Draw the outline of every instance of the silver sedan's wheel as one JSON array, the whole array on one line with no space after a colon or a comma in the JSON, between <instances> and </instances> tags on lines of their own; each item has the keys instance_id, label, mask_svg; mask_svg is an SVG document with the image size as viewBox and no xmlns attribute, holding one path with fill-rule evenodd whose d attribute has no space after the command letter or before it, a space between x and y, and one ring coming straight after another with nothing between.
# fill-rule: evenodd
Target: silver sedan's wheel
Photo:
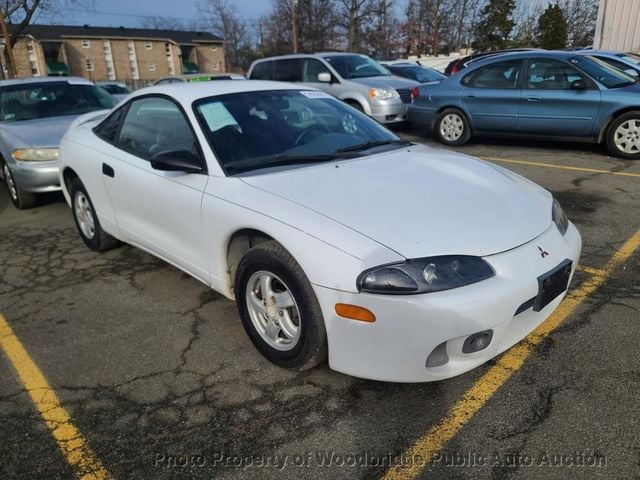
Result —
<instances>
[{"instance_id":1,"label":"silver sedan's wheel","mask_svg":"<svg viewBox=\"0 0 640 480\"><path fill-rule=\"evenodd\" d=\"M449 142L455 142L459 140L464 133L465 124L463 119L458 114L454 113L450 113L441 120L439 130L441 137L445 139Z\"/></svg>"},{"instance_id":2,"label":"silver sedan's wheel","mask_svg":"<svg viewBox=\"0 0 640 480\"><path fill-rule=\"evenodd\" d=\"M271 272L261 270L252 274L248 280L245 295L248 312L254 327L264 341L273 348L280 351L288 351L296 347L301 333L300 311L291 292L283 280Z\"/></svg>"},{"instance_id":3,"label":"silver sedan's wheel","mask_svg":"<svg viewBox=\"0 0 640 480\"><path fill-rule=\"evenodd\" d=\"M17 188L7 165L5 163L3 166L3 174L11 197L14 202L18 202L18 195Z\"/></svg>"},{"instance_id":4,"label":"silver sedan's wheel","mask_svg":"<svg viewBox=\"0 0 640 480\"><path fill-rule=\"evenodd\" d=\"M625 121L617 127L614 133L614 141L617 148L623 153L633 155L640 153L640 119L634 119L636 118Z\"/></svg>"},{"instance_id":5,"label":"silver sedan's wheel","mask_svg":"<svg viewBox=\"0 0 640 480\"><path fill-rule=\"evenodd\" d=\"M95 235L95 227L93 210L90 203L85 195L82 191L76 191L73 202L75 215L78 226L82 233L88 240L92 240Z\"/></svg>"}]
</instances>

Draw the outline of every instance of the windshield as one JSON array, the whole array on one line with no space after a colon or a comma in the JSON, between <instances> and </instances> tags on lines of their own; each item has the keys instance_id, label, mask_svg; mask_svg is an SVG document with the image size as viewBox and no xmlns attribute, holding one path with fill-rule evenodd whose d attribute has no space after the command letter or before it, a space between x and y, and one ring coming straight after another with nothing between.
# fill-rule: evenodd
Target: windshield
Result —
<instances>
[{"instance_id":1,"label":"windshield","mask_svg":"<svg viewBox=\"0 0 640 480\"><path fill-rule=\"evenodd\" d=\"M21 85L14 85L0 89L0 120L7 122L21 121L67 115L78 115L96 110L112 108L115 104L112 96L94 85L75 85L64 82L51 82L49 83L32 83Z\"/></svg>"},{"instance_id":2,"label":"windshield","mask_svg":"<svg viewBox=\"0 0 640 480\"><path fill-rule=\"evenodd\" d=\"M279 90L273 91L243 92L206 98L195 102L194 109L211 146L225 171L231 174L278 166L336 160L358 156L373 148L395 148L406 143L372 119L326 93L317 91Z\"/></svg>"},{"instance_id":3,"label":"windshield","mask_svg":"<svg viewBox=\"0 0 640 480\"><path fill-rule=\"evenodd\" d=\"M381 65L365 55L357 55L335 55L322 57L332 65L342 78L347 79L363 78L377 76L387 76L392 75L391 72Z\"/></svg>"},{"instance_id":4,"label":"windshield","mask_svg":"<svg viewBox=\"0 0 640 480\"><path fill-rule=\"evenodd\" d=\"M129 94L130 92L127 87L121 85L113 84L104 84L99 86L104 89L106 91L111 94Z\"/></svg>"},{"instance_id":5,"label":"windshield","mask_svg":"<svg viewBox=\"0 0 640 480\"><path fill-rule=\"evenodd\" d=\"M599 59L591 56L575 56L570 59L571 63L575 65L590 76L608 88L618 88L630 85L636 83L636 78L629 75Z\"/></svg>"},{"instance_id":6,"label":"windshield","mask_svg":"<svg viewBox=\"0 0 640 480\"><path fill-rule=\"evenodd\" d=\"M617 54L618 57L637 65L640 65L640 56L630 52L627 52L623 53Z\"/></svg>"}]
</instances>

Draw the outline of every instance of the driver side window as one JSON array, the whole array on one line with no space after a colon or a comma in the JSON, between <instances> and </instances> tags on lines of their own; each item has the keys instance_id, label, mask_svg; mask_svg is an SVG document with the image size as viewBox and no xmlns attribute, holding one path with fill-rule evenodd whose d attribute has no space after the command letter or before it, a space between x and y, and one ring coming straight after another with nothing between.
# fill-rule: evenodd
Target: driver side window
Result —
<instances>
[{"instance_id":1,"label":"driver side window","mask_svg":"<svg viewBox=\"0 0 640 480\"><path fill-rule=\"evenodd\" d=\"M199 157L197 142L187 120L177 105L168 99L157 97L147 97L132 102L123 121L116 143L119 147L144 159L149 160L158 153L174 150L186 150Z\"/></svg>"},{"instance_id":2,"label":"driver side window","mask_svg":"<svg viewBox=\"0 0 640 480\"><path fill-rule=\"evenodd\" d=\"M554 90L566 90L571 88L571 84L577 80L583 80L583 76L575 69L569 65L556 60L546 59L531 60L529 66L529 72L527 80L527 88L531 89Z\"/></svg>"}]
</instances>

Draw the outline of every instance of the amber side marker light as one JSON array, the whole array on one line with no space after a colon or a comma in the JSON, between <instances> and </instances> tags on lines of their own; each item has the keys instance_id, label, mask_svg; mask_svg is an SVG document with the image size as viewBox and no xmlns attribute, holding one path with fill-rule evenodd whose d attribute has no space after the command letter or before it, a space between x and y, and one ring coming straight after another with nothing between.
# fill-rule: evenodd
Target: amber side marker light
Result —
<instances>
[{"instance_id":1,"label":"amber side marker light","mask_svg":"<svg viewBox=\"0 0 640 480\"><path fill-rule=\"evenodd\" d=\"M344 318L361 321L367 322L371 323L376 321L375 315L369 310L363 307L347 304L339 303L335 305L335 310L338 315Z\"/></svg>"}]
</instances>

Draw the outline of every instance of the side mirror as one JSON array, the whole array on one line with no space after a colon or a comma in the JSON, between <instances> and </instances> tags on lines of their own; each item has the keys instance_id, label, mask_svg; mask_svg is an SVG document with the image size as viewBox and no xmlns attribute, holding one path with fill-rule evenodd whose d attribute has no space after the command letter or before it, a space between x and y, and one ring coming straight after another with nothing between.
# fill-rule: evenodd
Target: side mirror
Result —
<instances>
[{"instance_id":1,"label":"side mirror","mask_svg":"<svg viewBox=\"0 0 640 480\"><path fill-rule=\"evenodd\" d=\"M633 77L637 79L639 78L639 76L638 72L634 69L629 68L629 69L624 70L624 73L628 74L628 75Z\"/></svg>"},{"instance_id":2,"label":"side mirror","mask_svg":"<svg viewBox=\"0 0 640 480\"><path fill-rule=\"evenodd\" d=\"M321 72L323 73L319 73L317 77L318 81L324 83L331 83L332 80L331 75L330 73L326 72Z\"/></svg>"},{"instance_id":3,"label":"side mirror","mask_svg":"<svg viewBox=\"0 0 640 480\"><path fill-rule=\"evenodd\" d=\"M200 159L190 151L186 150L170 150L168 151L160 152L154 155L151 160L151 164L152 168L162 171L178 171L188 173L199 173L203 171L202 165Z\"/></svg>"},{"instance_id":4,"label":"side mirror","mask_svg":"<svg viewBox=\"0 0 640 480\"><path fill-rule=\"evenodd\" d=\"M584 90L588 89L588 86L586 82L582 79L578 79L570 83L570 89L575 90Z\"/></svg>"}]
</instances>

